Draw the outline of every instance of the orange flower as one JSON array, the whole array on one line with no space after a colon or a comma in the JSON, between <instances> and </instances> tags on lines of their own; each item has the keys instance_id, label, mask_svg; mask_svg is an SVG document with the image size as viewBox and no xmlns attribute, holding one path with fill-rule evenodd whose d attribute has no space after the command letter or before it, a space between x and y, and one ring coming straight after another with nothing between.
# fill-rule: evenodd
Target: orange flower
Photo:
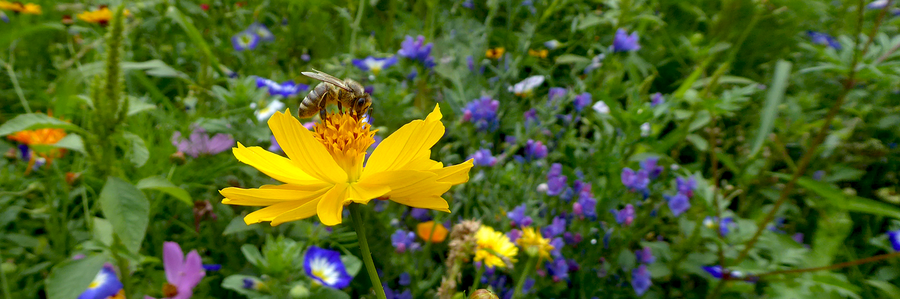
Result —
<instances>
[{"instance_id":1,"label":"orange flower","mask_svg":"<svg viewBox=\"0 0 900 299\"><path fill-rule=\"evenodd\" d=\"M428 242L435 243L439 243L443 242L446 238L448 231L443 225L439 224L436 225L434 221L429 221L427 222L419 223L417 226L417 232L419 237Z\"/></svg>"},{"instance_id":2,"label":"orange flower","mask_svg":"<svg viewBox=\"0 0 900 299\"><path fill-rule=\"evenodd\" d=\"M58 129L45 128L41 129L20 131L8 136L8 139L28 145L51 145L56 143L67 135L63 129Z\"/></svg>"},{"instance_id":3,"label":"orange flower","mask_svg":"<svg viewBox=\"0 0 900 299\"><path fill-rule=\"evenodd\" d=\"M547 57L549 52L547 49L535 50L529 49L528 52L529 55L535 57L541 58L545 58Z\"/></svg>"},{"instance_id":4,"label":"orange flower","mask_svg":"<svg viewBox=\"0 0 900 299\"><path fill-rule=\"evenodd\" d=\"M498 48L488 49L486 52L486 57L493 59L498 59L503 56L505 52L505 48L501 47L496 47Z\"/></svg>"}]
</instances>

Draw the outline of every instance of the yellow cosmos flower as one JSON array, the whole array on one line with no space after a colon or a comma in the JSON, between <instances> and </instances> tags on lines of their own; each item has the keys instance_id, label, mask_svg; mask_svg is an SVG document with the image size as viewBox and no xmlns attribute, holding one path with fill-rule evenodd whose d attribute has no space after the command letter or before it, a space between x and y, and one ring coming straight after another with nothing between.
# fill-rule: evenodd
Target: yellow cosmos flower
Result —
<instances>
[{"instance_id":1,"label":"yellow cosmos flower","mask_svg":"<svg viewBox=\"0 0 900 299\"><path fill-rule=\"evenodd\" d=\"M541 260L545 258L551 260L550 253L555 247L550 244L550 240L543 238L540 232L531 227L524 227L522 236L517 240L517 244L523 248L525 252L532 256L538 256Z\"/></svg>"},{"instance_id":2,"label":"yellow cosmos flower","mask_svg":"<svg viewBox=\"0 0 900 299\"><path fill-rule=\"evenodd\" d=\"M547 49L535 50L529 49L528 52L529 55L535 57L541 58L545 58L547 57L549 52Z\"/></svg>"},{"instance_id":3,"label":"yellow cosmos flower","mask_svg":"<svg viewBox=\"0 0 900 299\"><path fill-rule=\"evenodd\" d=\"M502 57L502 56L505 52L505 48L501 47L496 47L498 48L488 49L486 52L486 57L493 59L498 59Z\"/></svg>"},{"instance_id":4,"label":"yellow cosmos flower","mask_svg":"<svg viewBox=\"0 0 900 299\"><path fill-rule=\"evenodd\" d=\"M227 188L220 190L226 204L267 207L246 215L244 219L247 224L270 221L272 226L317 215L322 224L330 226L341 224L343 207L353 202L364 204L375 198L384 198L412 207L450 212L448 203L440 196L452 186L468 181L468 173L473 165L472 159L457 165L446 167L441 163L430 159L431 148L443 135L445 130L442 123L440 110L437 106L425 119L411 121L383 140L366 161L366 149L375 142L370 125L348 114L331 113L320 123L316 123L313 132L306 129L288 110L284 113L275 113L267 122L287 158L256 147L245 147L240 142L233 152L237 159L284 183L280 185L265 185L257 189Z\"/></svg>"},{"instance_id":5,"label":"yellow cosmos flower","mask_svg":"<svg viewBox=\"0 0 900 299\"><path fill-rule=\"evenodd\" d=\"M0 1L0 9L13 11L25 14L42 14L41 6L33 3L24 4L17 2Z\"/></svg>"},{"instance_id":6,"label":"yellow cosmos flower","mask_svg":"<svg viewBox=\"0 0 900 299\"><path fill-rule=\"evenodd\" d=\"M104 25L108 23L112 18L112 11L107 7L103 7L99 9L94 11L86 11L81 13L77 15L77 18L86 22L91 23ZM130 16L130 12L128 10L124 10L123 14L126 16Z\"/></svg>"},{"instance_id":7,"label":"yellow cosmos flower","mask_svg":"<svg viewBox=\"0 0 900 299\"><path fill-rule=\"evenodd\" d=\"M518 253L518 249L510 240L507 236L500 232L495 231L493 228L482 225L476 233L476 237L477 249L475 253L474 261L478 262L482 262L489 267L511 267L513 262L516 262L515 257Z\"/></svg>"}]
</instances>

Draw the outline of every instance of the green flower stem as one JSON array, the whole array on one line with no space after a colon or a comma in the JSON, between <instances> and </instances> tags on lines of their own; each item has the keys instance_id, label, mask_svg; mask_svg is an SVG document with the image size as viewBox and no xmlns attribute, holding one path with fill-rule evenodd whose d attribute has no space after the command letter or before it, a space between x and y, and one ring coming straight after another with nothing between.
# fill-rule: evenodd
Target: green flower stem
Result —
<instances>
[{"instance_id":1,"label":"green flower stem","mask_svg":"<svg viewBox=\"0 0 900 299\"><path fill-rule=\"evenodd\" d=\"M529 256L524 269L523 269L514 289L513 298L519 298L523 296L522 291L524 283L531 271L535 267L537 260L533 256Z\"/></svg>"},{"instance_id":2,"label":"green flower stem","mask_svg":"<svg viewBox=\"0 0 900 299\"><path fill-rule=\"evenodd\" d=\"M0 271L0 283L2 283L2 290L5 297L6 298L13 298L11 295L8 284L5 272L1 268ZM3 262L2 252L0 252L0 264L4 263Z\"/></svg>"},{"instance_id":3,"label":"green flower stem","mask_svg":"<svg viewBox=\"0 0 900 299\"><path fill-rule=\"evenodd\" d=\"M476 274L475 278L474 283L470 292L470 294L475 292L478 288L480 284L481 279L485 271L486 265L482 265L482 266L478 268Z\"/></svg>"},{"instance_id":4,"label":"green flower stem","mask_svg":"<svg viewBox=\"0 0 900 299\"><path fill-rule=\"evenodd\" d=\"M352 224L357 234L362 257L363 260L370 279L376 292L377 298L382 299L387 299L372 259L371 254L366 238L365 230L360 212L360 204L352 203L348 206L351 213Z\"/></svg>"},{"instance_id":5,"label":"green flower stem","mask_svg":"<svg viewBox=\"0 0 900 299\"><path fill-rule=\"evenodd\" d=\"M0 60L4 65L6 69L7 73L10 78L16 93L26 113L32 113L29 105L27 100L25 99L24 94L20 86L13 68L12 63L12 58L10 58L10 62L8 63L4 61Z\"/></svg>"}]
</instances>

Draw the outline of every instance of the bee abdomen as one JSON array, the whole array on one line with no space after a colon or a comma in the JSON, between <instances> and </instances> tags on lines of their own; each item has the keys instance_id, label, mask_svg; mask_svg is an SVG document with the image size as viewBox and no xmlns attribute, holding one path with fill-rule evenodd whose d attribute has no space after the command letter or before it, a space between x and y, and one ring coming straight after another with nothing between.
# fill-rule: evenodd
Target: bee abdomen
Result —
<instances>
[{"instance_id":1,"label":"bee abdomen","mask_svg":"<svg viewBox=\"0 0 900 299\"><path fill-rule=\"evenodd\" d=\"M303 118L312 117L324 106L322 102L326 100L325 98L330 88L329 88L328 84L323 82L318 84L313 90L311 90L301 102L298 108L298 117Z\"/></svg>"}]
</instances>

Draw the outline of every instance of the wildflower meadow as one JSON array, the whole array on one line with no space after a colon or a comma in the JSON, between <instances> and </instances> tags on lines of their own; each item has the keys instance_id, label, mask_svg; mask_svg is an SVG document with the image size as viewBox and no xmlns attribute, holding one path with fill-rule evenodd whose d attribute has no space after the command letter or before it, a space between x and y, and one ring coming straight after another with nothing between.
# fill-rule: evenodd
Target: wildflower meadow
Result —
<instances>
[{"instance_id":1,"label":"wildflower meadow","mask_svg":"<svg viewBox=\"0 0 900 299\"><path fill-rule=\"evenodd\" d=\"M0 1L0 254L0 298L96 299L205 298L313 299L502 298L900 298L900 4L890 0L368 0Z\"/></svg>"}]
</instances>

